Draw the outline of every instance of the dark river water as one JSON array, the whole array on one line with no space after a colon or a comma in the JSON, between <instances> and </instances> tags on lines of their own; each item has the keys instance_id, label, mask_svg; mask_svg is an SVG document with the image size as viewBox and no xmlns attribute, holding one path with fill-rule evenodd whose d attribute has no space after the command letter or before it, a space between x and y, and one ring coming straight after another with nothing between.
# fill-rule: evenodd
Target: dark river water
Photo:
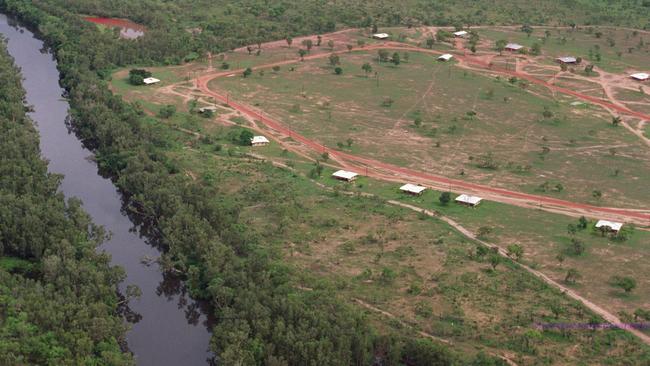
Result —
<instances>
[{"instance_id":1,"label":"dark river water","mask_svg":"<svg viewBox=\"0 0 650 366\"><path fill-rule=\"evenodd\" d=\"M129 218L121 210L121 198L111 181L100 176L95 163L88 159L92 155L66 127L65 122L69 105L62 97L62 90L58 83L59 76L53 56L43 48L43 43L28 30L17 25L4 15L0 14L0 31L8 40L8 50L22 71L28 102L35 110L31 115L40 133L42 155L49 160L49 171L66 175L61 188L67 197L77 197L82 200L86 211L92 216L94 222L103 226L112 233L112 237L99 249L110 253L114 264L121 266L126 270L128 277L123 286L134 284L140 287L142 294L140 300L131 300L131 309L142 317L127 335L128 347L135 354L138 365L206 365L211 357L208 348L210 335L208 331L207 320L199 304L190 299L179 281L164 277L156 263L147 265L142 262L143 257L157 258L160 253L138 234Z\"/></svg>"}]
</instances>

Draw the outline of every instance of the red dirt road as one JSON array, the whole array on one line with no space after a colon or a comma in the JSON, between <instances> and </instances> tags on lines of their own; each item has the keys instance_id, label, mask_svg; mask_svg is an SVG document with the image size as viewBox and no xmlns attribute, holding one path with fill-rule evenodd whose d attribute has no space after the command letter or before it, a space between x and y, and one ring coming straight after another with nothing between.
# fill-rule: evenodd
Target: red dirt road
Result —
<instances>
[{"instance_id":1,"label":"red dirt road","mask_svg":"<svg viewBox=\"0 0 650 366\"><path fill-rule=\"evenodd\" d=\"M239 73L244 70L231 70L227 72L221 72L199 76L196 80L197 87L204 93L250 117L255 119L281 134L287 136L319 153L327 152L330 156L363 166L368 176L385 180L387 173L406 180L413 179L425 185L444 186L452 187L457 191L468 191L487 195L493 200L508 203L513 201L524 202L529 206L550 206L550 209L559 212L568 212L598 218L615 218L619 220L646 225L650 224L650 214L630 209L601 207L542 196L513 191L501 188L467 182L429 173L418 171L371 159L358 156L327 147L290 129L277 120L250 106L232 100L228 97L208 89L208 82L216 78ZM461 62L476 65L496 73L514 76L548 88L624 114L645 120L650 120L650 116L606 101L565 88L553 85L529 75L514 71L490 68L490 65L471 56L455 55ZM440 52L392 42L366 46L363 50L379 49L404 50L434 54L442 54ZM297 60L287 60L256 67L257 69L299 62ZM314 59L328 57L330 53L309 55L304 59ZM338 51L334 53L343 53L348 51Z\"/></svg>"}]
</instances>

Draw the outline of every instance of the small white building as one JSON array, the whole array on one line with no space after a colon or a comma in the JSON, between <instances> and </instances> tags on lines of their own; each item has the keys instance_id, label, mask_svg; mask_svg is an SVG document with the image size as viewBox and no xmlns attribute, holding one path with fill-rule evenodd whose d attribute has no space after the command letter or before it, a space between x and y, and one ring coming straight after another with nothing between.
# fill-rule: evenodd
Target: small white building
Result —
<instances>
[{"instance_id":1,"label":"small white building","mask_svg":"<svg viewBox=\"0 0 650 366\"><path fill-rule=\"evenodd\" d=\"M478 205L482 200L482 198L465 194L462 194L457 197L456 197L455 201L458 203L463 204L474 207Z\"/></svg>"},{"instance_id":2,"label":"small white building","mask_svg":"<svg viewBox=\"0 0 650 366\"><path fill-rule=\"evenodd\" d=\"M453 57L453 55L449 54L443 54L436 59L439 61L443 61L445 62L451 60Z\"/></svg>"},{"instance_id":3,"label":"small white building","mask_svg":"<svg viewBox=\"0 0 650 366\"><path fill-rule=\"evenodd\" d=\"M505 50L509 51L516 52L522 49L523 47L522 45L515 43L509 43L505 46Z\"/></svg>"},{"instance_id":4,"label":"small white building","mask_svg":"<svg viewBox=\"0 0 650 366\"><path fill-rule=\"evenodd\" d=\"M264 136L254 136L251 140L251 145L254 146L264 146L269 144L271 142Z\"/></svg>"},{"instance_id":5,"label":"small white building","mask_svg":"<svg viewBox=\"0 0 650 366\"><path fill-rule=\"evenodd\" d=\"M467 31L461 30L462 31L457 31L453 33L454 37L459 38L464 38L468 33Z\"/></svg>"},{"instance_id":6,"label":"small white building","mask_svg":"<svg viewBox=\"0 0 650 366\"><path fill-rule=\"evenodd\" d=\"M338 170L332 174L333 177L340 180L349 181L347 182L354 181L358 176L358 174L353 172L342 170Z\"/></svg>"},{"instance_id":7,"label":"small white building","mask_svg":"<svg viewBox=\"0 0 650 366\"><path fill-rule=\"evenodd\" d=\"M427 188L422 186L411 184L412 183L408 183L400 187L400 191L414 195L421 195L426 189Z\"/></svg>"},{"instance_id":8,"label":"small white building","mask_svg":"<svg viewBox=\"0 0 650 366\"><path fill-rule=\"evenodd\" d=\"M556 58L556 61L563 64L575 64L577 63L577 59L575 57L569 56L563 56L565 57L560 57Z\"/></svg>"},{"instance_id":9,"label":"small white building","mask_svg":"<svg viewBox=\"0 0 650 366\"><path fill-rule=\"evenodd\" d=\"M650 79L650 74L646 73L637 73L630 75L630 77L636 80L641 81L645 81L649 79Z\"/></svg>"},{"instance_id":10,"label":"small white building","mask_svg":"<svg viewBox=\"0 0 650 366\"><path fill-rule=\"evenodd\" d=\"M600 220L596 223L595 227L599 229L599 228L603 227L607 228L608 231L611 231L617 233L620 231L623 225L622 223L608 221L606 220Z\"/></svg>"},{"instance_id":11,"label":"small white building","mask_svg":"<svg viewBox=\"0 0 650 366\"><path fill-rule=\"evenodd\" d=\"M159 83L161 80L152 77L148 77L143 79L143 83L146 85L149 85Z\"/></svg>"},{"instance_id":12,"label":"small white building","mask_svg":"<svg viewBox=\"0 0 650 366\"><path fill-rule=\"evenodd\" d=\"M202 113L211 112L213 113L217 111L217 107L215 106L207 106L199 108L199 112Z\"/></svg>"},{"instance_id":13,"label":"small white building","mask_svg":"<svg viewBox=\"0 0 650 366\"><path fill-rule=\"evenodd\" d=\"M372 38L377 39L384 40L389 38L389 35L386 33L377 33L372 35Z\"/></svg>"}]
</instances>

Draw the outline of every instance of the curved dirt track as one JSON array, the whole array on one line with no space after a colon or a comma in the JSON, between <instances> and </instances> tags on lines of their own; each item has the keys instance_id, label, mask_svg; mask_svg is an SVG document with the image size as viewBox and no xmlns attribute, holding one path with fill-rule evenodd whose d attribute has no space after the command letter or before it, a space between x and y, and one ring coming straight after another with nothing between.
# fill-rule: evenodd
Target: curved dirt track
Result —
<instances>
[{"instance_id":1,"label":"curved dirt track","mask_svg":"<svg viewBox=\"0 0 650 366\"><path fill-rule=\"evenodd\" d=\"M650 213L630 209L601 207L542 196L513 191L501 188L472 183L402 167L372 159L358 156L327 147L292 130L279 121L248 105L231 100L228 95L224 96L210 89L207 84L213 79L239 73L244 70L230 70L224 72L212 73L197 77L195 81L197 88L207 95L260 122L284 136L290 137L318 153L326 152L333 157L356 165L359 172L363 169L368 176L385 180L389 179L415 180L419 183L436 187L449 187L449 190L473 192L495 201L545 209L550 211L574 215L582 215L598 218L607 218L644 225L650 224ZM514 76L548 88L557 92L569 95L642 120L650 120L650 116L585 94L551 84L524 73L510 70L496 69L478 57L454 55L462 63L476 65L495 73ZM386 43L369 45L357 50L367 51L377 49L403 50L438 55L443 53L435 50L426 49L395 42L384 42ZM257 69L296 63L296 58L253 67ZM328 57L331 52L308 55L305 60ZM347 49L331 53L348 53Z\"/></svg>"}]
</instances>

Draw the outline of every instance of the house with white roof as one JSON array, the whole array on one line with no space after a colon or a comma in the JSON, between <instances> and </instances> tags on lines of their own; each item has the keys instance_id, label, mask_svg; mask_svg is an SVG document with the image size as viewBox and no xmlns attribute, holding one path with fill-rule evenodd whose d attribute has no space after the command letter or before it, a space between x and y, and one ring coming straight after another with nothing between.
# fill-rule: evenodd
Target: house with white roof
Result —
<instances>
[{"instance_id":1,"label":"house with white roof","mask_svg":"<svg viewBox=\"0 0 650 366\"><path fill-rule=\"evenodd\" d=\"M449 54L443 54L437 58L437 60L446 62L453 58L453 55Z\"/></svg>"},{"instance_id":2,"label":"house with white roof","mask_svg":"<svg viewBox=\"0 0 650 366\"><path fill-rule=\"evenodd\" d=\"M509 43L505 46L505 50L515 52L520 50L524 47L522 45L515 43Z\"/></svg>"},{"instance_id":3,"label":"house with white roof","mask_svg":"<svg viewBox=\"0 0 650 366\"><path fill-rule=\"evenodd\" d=\"M251 145L254 146L264 146L269 144L271 142L264 136L254 136L251 140Z\"/></svg>"},{"instance_id":4,"label":"house with white roof","mask_svg":"<svg viewBox=\"0 0 650 366\"><path fill-rule=\"evenodd\" d=\"M643 73L635 73L630 75L630 77L636 80L641 81L645 81L649 79L650 79L650 74L642 72Z\"/></svg>"},{"instance_id":5,"label":"house with white roof","mask_svg":"<svg viewBox=\"0 0 650 366\"><path fill-rule=\"evenodd\" d=\"M457 31L453 33L454 35L454 37L460 38L464 38L468 33L467 31L461 30L462 31Z\"/></svg>"},{"instance_id":6,"label":"house with white roof","mask_svg":"<svg viewBox=\"0 0 650 366\"><path fill-rule=\"evenodd\" d=\"M465 194L462 194L457 197L456 197L455 201L458 203L466 205L473 207L477 206L482 200L482 198L481 197L473 196Z\"/></svg>"},{"instance_id":7,"label":"house with white roof","mask_svg":"<svg viewBox=\"0 0 650 366\"><path fill-rule=\"evenodd\" d=\"M333 177L340 180L349 181L347 182L354 181L358 176L358 174L353 172L342 170L338 170L332 174Z\"/></svg>"},{"instance_id":8,"label":"house with white roof","mask_svg":"<svg viewBox=\"0 0 650 366\"><path fill-rule=\"evenodd\" d=\"M622 223L608 221L606 220L599 220L596 224L595 226L597 229L604 228L609 231L617 233L620 231L623 225Z\"/></svg>"},{"instance_id":9,"label":"house with white roof","mask_svg":"<svg viewBox=\"0 0 650 366\"><path fill-rule=\"evenodd\" d=\"M146 85L149 85L159 83L161 80L152 77L148 77L143 79L143 83Z\"/></svg>"},{"instance_id":10,"label":"house with white roof","mask_svg":"<svg viewBox=\"0 0 650 366\"><path fill-rule=\"evenodd\" d=\"M213 113L217 111L217 107L215 106L205 106L200 108L199 107L199 112L202 113L211 112Z\"/></svg>"},{"instance_id":11,"label":"house with white roof","mask_svg":"<svg viewBox=\"0 0 650 366\"><path fill-rule=\"evenodd\" d=\"M569 56L562 56L564 57L560 57L556 58L556 61L563 64L575 64L577 63L577 59L575 57Z\"/></svg>"},{"instance_id":12,"label":"house with white roof","mask_svg":"<svg viewBox=\"0 0 650 366\"><path fill-rule=\"evenodd\" d=\"M400 189L403 192L414 195L421 195L426 189L427 188L422 186L411 184L412 183L408 183L400 187Z\"/></svg>"},{"instance_id":13,"label":"house with white roof","mask_svg":"<svg viewBox=\"0 0 650 366\"><path fill-rule=\"evenodd\" d=\"M372 35L372 38L377 39L381 39L381 40L390 38L388 37L390 36L386 33L377 33Z\"/></svg>"}]
</instances>

